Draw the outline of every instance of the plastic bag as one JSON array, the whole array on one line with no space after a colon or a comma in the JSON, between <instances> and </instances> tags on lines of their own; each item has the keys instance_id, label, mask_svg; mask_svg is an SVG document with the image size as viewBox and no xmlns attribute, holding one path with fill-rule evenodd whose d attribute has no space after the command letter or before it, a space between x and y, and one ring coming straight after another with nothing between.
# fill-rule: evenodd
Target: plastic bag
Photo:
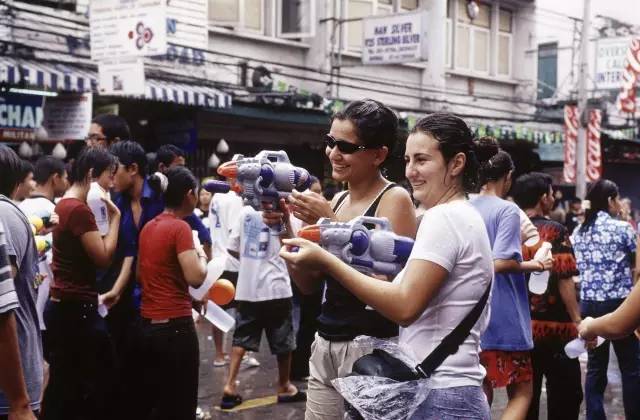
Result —
<instances>
[{"instance_id":1,"label":"plastic bag","mask_svg":"<svg viewBox=\"0 0 640 420\"><path fill-rule=\"evenodd\" d=\"M417 409L426 399L430 390L430 381L425 379L403 382L398 382L388 378L373 376L349 376L333 380L332 384L348 403L352 405L365 420L400 420L409 419ZM416 361L402 350L396 340L386 340L365 336L360 336L353 340L353 346L371 349L377 348L382 349L412 367L418 365ZM345 418L349 418L349 412Z\"/></svg>"}]
</instances>

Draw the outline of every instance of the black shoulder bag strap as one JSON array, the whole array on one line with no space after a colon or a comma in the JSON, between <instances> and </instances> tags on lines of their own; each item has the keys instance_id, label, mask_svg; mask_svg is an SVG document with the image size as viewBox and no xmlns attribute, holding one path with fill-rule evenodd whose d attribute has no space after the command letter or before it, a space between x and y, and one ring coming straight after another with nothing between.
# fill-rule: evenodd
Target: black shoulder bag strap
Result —
<instances>
[{"instance_id":1,"label":"black shoulder bag strap","mask_svg":"<svg viewBox=\"0 0 640 420\"><path fill-rule=\"evenodd\" d=\"M415 369L421 377L426 378L430 377L433 372L441 365L448 356L456 353L459 347L469 335L471 330L478 320L486 305L491 290L492 282L489 282L488 286L481 298L455 329L450 332L430 354L426 357L424 361L416 366Z\"/></svg>"}]
</instances>

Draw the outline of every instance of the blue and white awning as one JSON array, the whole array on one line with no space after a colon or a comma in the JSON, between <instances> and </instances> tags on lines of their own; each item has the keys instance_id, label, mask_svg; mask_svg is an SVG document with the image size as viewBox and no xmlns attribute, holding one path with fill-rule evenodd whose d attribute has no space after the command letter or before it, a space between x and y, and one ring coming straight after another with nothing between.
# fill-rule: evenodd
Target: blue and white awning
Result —
<instances>
[{"instance_id":1,"label":"blue and white awning","mask_svg":"<svg viewBox=\"0 0 640 420\"><path fill-rule=\"evenodd\" d=\"M0 57L0 83L4 82L10 85L19 85L23 80L26 86L52 91L83 92L98 92L97 72L63 64L52 64L27 60L17 60L12 58ZM233 104L231 95L212 87L147 78L144 99L155 101L175 103L190 106L195 106L209 108L229 108Z\"/></svg>"},{"instance_id":2,"label":"blue and white awning","mask_svg":"<svg viewBox=\"0 0 640 420\"><path fill-rule=\"evenodd\" d=\"M0 57L0 82L5 82L11 85L18 85L23 81L27 86L54 91L87 92L94 90L96 85L95 72L87 71L82 69L61 64L51 64L26 60L19 60Z\"/></svg>"}]
</instances>

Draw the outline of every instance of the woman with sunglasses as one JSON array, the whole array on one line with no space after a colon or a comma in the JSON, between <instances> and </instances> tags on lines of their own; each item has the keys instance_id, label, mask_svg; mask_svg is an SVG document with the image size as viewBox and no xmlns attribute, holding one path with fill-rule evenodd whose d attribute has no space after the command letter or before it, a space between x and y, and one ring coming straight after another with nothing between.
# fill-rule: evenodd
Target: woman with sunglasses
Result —
<instances>
[{"instance_id":1,"label":"woman with sunglasses","mask_svg":"<svg viewBox=\"0 0 640 420\"><path fill-rule=\"evenodd\" d=\"M292 267L319 270L328 273L347 290L394 322L400 324L399 346L418 363L424 360L473 309L490 286L493 275L492 253L486 229L480 213L468 202L466 195L478 186L478 164L471 132L463 120L450 114L431 114L417 122L407 141L405 156L406 166L405 173L413 189L413 196L426 209L407 266L391 283L381 282L356 271L314 243L299 238L283 241L285 245L299 247L295 253L283 248L280 254ZM482 390L482 383L485 372L479 361L480 336L488 320L488 304L455 354L450 355L434 370L429 379L430 393L409 418L431 420L460 418L488 420L490 416L489 406ZM404 401L403 395L398 395L398 400Z\"/></svg>"},{"instance_id":2,"label":"woman with sunglasses","mask_svg":"<svg viewBox=\"0 0 640 420\"><path fill-rule=\"evenodd\" d=\"M348 183L348 190L335 196L330 205L320 194L308 192L302 194L294 193L290 199L292 214L308 224L315 224L319 218L328 218L339 221L347 221L362 215L388 218L396 234L414 237L416 230L416 217L411 199L407 191L384 178L380 168L395 145L398 134L398 121L394 112L382 103L370 100L352 102L344 109L333 116L329 134L325 138L327 155L332 165L332 176L335 181ZM365 335L386 338L398 336L398 326L370 308L339 283L321 271L297 270L290 267L290 273L302 293L309 294L324 287L324 299L318 322L318 331L312 349L307 397L306 420L343 418L343 400L330 383L332 379L344 376L351 372L353 362L366 353L369 349L356 348L350 343L356 336ZM280 215L276 213L268 214L264 217L267 223L281 223Z\"/></svg>"}]
</instances>

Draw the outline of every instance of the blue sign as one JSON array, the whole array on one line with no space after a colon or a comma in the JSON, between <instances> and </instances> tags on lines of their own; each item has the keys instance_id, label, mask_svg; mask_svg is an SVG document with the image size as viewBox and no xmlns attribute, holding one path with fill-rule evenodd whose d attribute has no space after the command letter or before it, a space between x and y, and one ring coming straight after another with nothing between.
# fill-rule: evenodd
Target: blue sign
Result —
<instances>
[{"instance_id":1,"label":"blue sign","mask_svg":"<svg viewBox=\"0 0 640 420\"><path fill-rule=\"evenodd\" d=\"M35 140L35 129L41 126L43 118L43 113L44 97L39 95L28 95L12 93L0 93L0 139L11 141Z\"/></svg>"}]
</instances>

